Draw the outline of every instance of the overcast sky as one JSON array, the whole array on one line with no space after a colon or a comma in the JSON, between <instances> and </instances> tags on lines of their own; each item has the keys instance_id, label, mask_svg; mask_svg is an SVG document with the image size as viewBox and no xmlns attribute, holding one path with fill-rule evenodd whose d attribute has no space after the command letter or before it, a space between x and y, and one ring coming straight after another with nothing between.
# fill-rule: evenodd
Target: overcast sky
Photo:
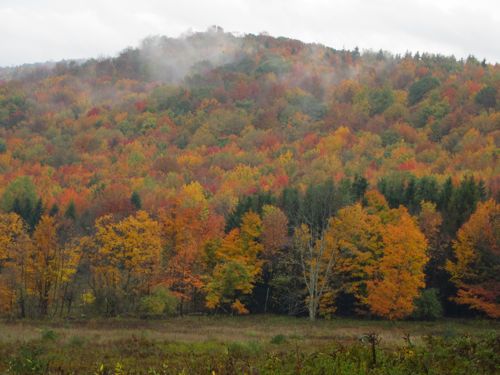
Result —
<instances>
[{"instance_id":1,"label":"overcast sky","mask_svg":"<svg viewBox=\"0 0 500 375\"><path fill-rule=\"evenodd\" d=\"M309 42L317 42L336 48L382 49L397 53L424 51L455 55L460 58L472 54L481 59L485 58L490 62L500 62L500 0L213 0L4 0L0 0L0 66L65 59L112 56L128 46L137 46L140 40L149 35L166 35L175 37L189 30L202 31L212 25L219 25L226 31L257 34L264 31L274 36L285 36Z\"/></svg>"}]
</instances>

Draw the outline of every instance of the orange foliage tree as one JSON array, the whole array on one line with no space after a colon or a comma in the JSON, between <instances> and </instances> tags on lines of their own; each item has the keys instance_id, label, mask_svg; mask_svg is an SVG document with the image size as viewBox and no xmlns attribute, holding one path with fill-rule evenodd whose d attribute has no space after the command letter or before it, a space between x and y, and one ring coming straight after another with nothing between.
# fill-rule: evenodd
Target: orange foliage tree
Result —
<instances>
[{"instance_id":1,"label":"orange foliage tree","mask_svg":"<svg viewBox=\"0 0 500 375\"><path fill-rule=\"evenodd\" d=\"M391 319L399 319L407 316L414 311L414 299L419 296L420 289L424 287L424 267L428 259L426 252L427 248L427 241L414 220L402 206L398 211L398 220L387 225L383 233L384 252L382 257L375 268L372 279L367 282L367 295L366 302L369 306L372 313Z\"/></svg>"},{"instance_id":2,"label":"orange foliage tree","mask_svg":"<svg viewBox=\"0 0 500 375\"><path fill-rule=\"evenodd\" d=\"M280 208L270 205L263 206L262 221L262 232L261 237L263 249L260 257L263 261L263 267L262 278L264 283L267 284L266 295L264 306L264 312L267 312L267 307L269 299L270 287L269 283L272 278L273 273L280 259L280 251L286 246L288 239L288 219Z\"/></svg>"},{"instance_id":3,"label":"orange foliage tree","mask_svg":"<svg viewBox=\"0 0 500 375\"><path fill-rule=\"evenodd\" d=\"M262 233L261 235L263 248L262 257L267 263L271 263L276 256L276 253L283 248L286 244L288 236L288 219L281 209L277 207L269 205L265 205L263 208L262 229Z\"/></svg>"},{"instance_id":4,"label":"orange foliage tree","mask_svg":"<svg viewBox=\"0 0 500 375\"><path fill-rule=\"evenodd\" d=\"M197 292L201 291L204 285L204 265L202 257L204 248L207 243L220 235L222 231L223 222L222 218L211 213L201 187L198 182L184 187L181 195L173 203L169 209L160 211L159 219L162 229L162 233L165 243L162 272L160 283L165 284L180 300L180 313L183 313L184 302L192 301Z\"/></svg>"},{"instance_id":5,"label":"orange foliage tree","mask_svg":"<svg viewBox=\"0 0 500 375\"><path fill-rule=\"evenodd\" d=\"M467 305L488 315L493 318L500 318L500 306L499 302L500 294L500 205L491 200L479 204L476 210L458 232L457 240L453 242L454 260L447 262L446 267L451 276L451 280L459 289L455 299L458 303Z\"/></svg>"}]
</instances>

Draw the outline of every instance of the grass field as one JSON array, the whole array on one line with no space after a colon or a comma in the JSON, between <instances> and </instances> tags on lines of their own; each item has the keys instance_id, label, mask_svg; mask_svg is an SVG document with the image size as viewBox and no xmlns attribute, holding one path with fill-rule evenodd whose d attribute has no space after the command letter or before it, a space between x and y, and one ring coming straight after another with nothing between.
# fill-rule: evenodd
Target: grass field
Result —
<instances>
[{"instance_id":1,"label":"grass field","mask_svg":"<svg viewBox=\"0 0 500 375\"><path fill-rule=\"evenodd\" d=\"M435 322L398 322L340 319L310 323L307 319L272 316L220 317L198 316L154 321L121 319L47 322L32 321L0 322L0 373L27 374L175 374L288 373L343 373L350 374L463 373L469 375L500 370L497 352L500 348L500 322L481 320L443 320ZM367 333L376 333L380 341L375 347L375 364L371 345L366 340ZM440 356L426 365L424 359L436 355Z\"/></svg>"},{"instance_id":2,"label":"grass field","mask_svg":"<svg viewBox=\"0 0 500 375\"><path fill-rule=\"evenodd\" d=\"M347 343L358 341L361 336L369 332L375 332L380 335L382 345L400 345L404 343L404 336L409 333L416 344L424 336L429 335L449 337L465 335L480 336L493 331L500 332L500 322L488 320L442 320L435 322L424 322L402 321L398 322L348 319L320 320L311 324L307 319L275 316L211 317L197 316L172 318L165 320L134 320L120 319L47 322L33 321L0 322L0 342L6 343L39 339L44 331L50 330L57 334L59 340L66 341L76 336L99 342L106 342L136 337L156 341L170 341L188 343L207 341L230 342L254 341L269 342L274 336L281 335L294 338L309 347L323 344L333 341Z\"/></svg>"}]
</instances>

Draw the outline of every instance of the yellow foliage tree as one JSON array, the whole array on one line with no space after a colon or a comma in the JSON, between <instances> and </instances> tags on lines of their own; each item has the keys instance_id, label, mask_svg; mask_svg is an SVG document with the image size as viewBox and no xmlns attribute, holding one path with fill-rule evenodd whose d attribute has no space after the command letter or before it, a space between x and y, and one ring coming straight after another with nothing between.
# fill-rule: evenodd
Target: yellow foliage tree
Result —
<instances>
[{"instance_id":1,"label":"yellow foliage tree","mask_svg":"<svg viewBox=\"0 0 500 375\"><path fill-rule=\"evenodd\" d=\"M29 238L24 224L22 220L17 214L10 213L8 214L0 214L0 311L12 313L17 305L19 306L21 318L25 316L25 304L27 273L27 258L25 250L30 244Z\"/></svg>"},{"instance_id":2,"label":"yellow foliage tree","mask_svg":"<svg viewBox=\"0 0 500 375\"><path fill-rule=\"evenodd\" d=\"M43 216L37 226L33 235L32 269L33 273L33 289L38 299L40 315L45 316L48 312L50 293L57 278L58 266L58 256L60 252L57 234L57 230L54 218L49 216Z\"/></svg>"},{"instance_id":3,"label":"yellow foliage tree","mask_svg":"<svg viewBox=\"0 0 500 375\"><path fill-rule=\"evenodd\" d=\"M380 217L376 215L370 215L367 210L362 207L360 203L359 203L340 209L337 215L332 220L331 226L332 236L336 237L341 268L340 266L336 280L335 293L331 296L335 297L337 293L341 289L348 293L352 293L361 302L366 294L366 281L372 277L375 268L383 253L384 243L383 245L382 232L383 226ZM332 312L335 311L333 298L330 298L322 303L329 305Z\"/></svg>"},{"instance_id":4,"label":"yellow foliage tree","mask_svg":"<svg viewBox=\"0 0 500 375\"><path fill-rule=\"evenodd\" d=\"M233 229L223 240L220 247L216 251L216 264L212 274L206 286L207 295L206 300L206 304L211 310L229 304L234 312L240 314L244 314L248 312L244 304L240 301L239 296L251 293L257 278L261 272L261 262L257 256L262 252L263 246L258 242L262 229L262 225L260 217L255 212L248 212L243 216L241 227Z\"/></svg>"},{"instance_id":5,"label":"yellow foliage tree","mask_svg":"<svg viewBox=\"0 0 500 375\"><path fill-rule=\"evenodd\" d=\"M104 299L106 303L106 312L111 315L117 312L118 299L126 297L131 298L140 294L149 292L158 273L162 246L160 224L154 220L144 211L139 211L134 215L130 216L118 222L114 222L110 215L99 218L96 222L96 232L92 239L84 242L83 246L88 248L88 254L91 267L91 274L90 285L96 295L104 293Z\"/></svg>"},{"instance_id":6,"label":"yellow foliage tree","mask_svg":"<svg viewBox=\"0 0 500 375\"><path fill-rule=\"evenodd\" d=\"M294 236L294 247L298 254L300 265L302 269L303 280L306 286L307 294L307 304L310 320L314 322L319 312L320 306L323 307L323 314L335 312L333 303L338 290L339 283L332 284L332 280L339 281L340 276L346 269L349 260L343 253L339 244L339 240L337 224L334 219L330 219L326 229L319 237L315 238L312 234L310 229L305 223L295 229Z\"/></svg>"},{"instance_id":7,"label":"yellow foliage tree","mask_svg":"<svg viewBox=\"0 0 500 375\"><path fill-rule=\"evenodd\" d=\"M64 289L71 280L76 270L79 260L79 250L72 246L62 246L59 242L55 218L46 215L41 218L30 239L25 229L22 220L15 214L1 215L0 222L0 245L3 250L3 259L0 270L2 303L3 309L12 310L16 304L19 308L19 315L24 318L27 313L27 296L34 296L38 304L37 309L39 316L43 317L48 315L51 304L55 301L61 302L61 309L64 302Z\"/></svg>"},{"instance_id":8,"label":"yellow foliage tree","mask_svg":"<svg viewBox=\"0 0 500 375\"><path fill-rule=\"evenodd\" d=\"M57 225L54 217L44 215L37 225L33 234L33 243L31 247L32 251L30 258L31 277L32 289L38 300L39 315L44 316L48 314L51 303L63 297L63 288L72 278L76 270L80 257L79 249L70 245L64 246L59 243L57 231Z\"/></svg>"}]
</instances>

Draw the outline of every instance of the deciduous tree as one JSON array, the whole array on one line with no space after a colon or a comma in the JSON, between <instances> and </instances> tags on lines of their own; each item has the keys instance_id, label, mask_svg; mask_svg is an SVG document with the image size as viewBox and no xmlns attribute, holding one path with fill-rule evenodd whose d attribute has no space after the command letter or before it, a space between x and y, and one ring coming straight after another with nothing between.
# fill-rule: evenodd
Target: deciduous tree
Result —
<instances>
[{"instance_id":1,"label":"deciduous tree","mask_svg":"<svg viewBox=\"0 0 500 375\"><path fill-rule=\"evenodd\" d=\"M0 311L14 313L18 305L21 317L26 317L26 305L25 303L27 291L28 263L28 251L31 244L27 232L25 225L20 217L17 214L12 213L8 214L0 214Z\"/></svg>"},{"instance_id":2,"label":"deciduous tree","mask_svg":"<svg viewBox=\"0 0 500 375\"><path fill-rule=\"evenodd\" d=\"M447 262L446 267L451 276L451 281L457 286L458 290L455 300L459 303L467 305L477 310L481 311L494 318L500 318L500 305L498 301L500 296L500 206L491 199L483 203L479 203L477 208L468 221L458 231L457 240L453 242L454 260Z\"/></svg>"},{"instance_id":3,"label":"deciduous tree","mask_svg":"<svg viewBox=\"0 0 500 375\"><path fill-rule=\"evenodd\" d=\"M262 225L261 220L257 214L251 211L243 215L241 228L235 228L223 239L221 245L216 251L216 255L217 263L209 280L206 286L207 295L206 300L206 306L212 309L219 307L224 308L229 305L231 309L237 313L242 314L248 313L248 311L240 299L244 295L251 293L257 278L261 272L261 262L258 257L262 250L262 245L258 242L262 229Z\"/></svg>"},{"instance_id":4,"label":"deciduous tree","mask_svg":"<svg viewBox=\"0 0 500 375\"><path fill-rule=\"evenodd\" d=\"M209 242L221 236L223 225L222 218L212 213L209 208L201 186L196 183L185 188L180 196L172 202L169 208L160 212L159 219L165 244L163 255L162 271L159 282L168 287L178 298L180 302L179 307L182 315L185 303L193 301L195 295L203 289L204 283L204 273L205 269L202 256L205 245Z\"/></svg>"},{"instance_id":5,"label":"deciduous tree","mask_svg":"<svg viewBox=\"0 0 500 375\"><path fill-rule=\"evenodd\" d=\"M426 254L427 244L425 237L419 229L415 221L404 208L399 208L397 221L387 225L383 232L384 254L376 266L372 279L367 282L367 295L366 302L369 306L372 313L391 319L400 319L412 313L414 309L414 299L419 296L420 289L424 287L424 267L428 259Z\"/></svg>"},{"instance_id":6,"label":"deciduous tree","mask_svg":"<svg viewBox=\"0 0 500 375\"><path fill-rule=\"evenodd\" d=\"M47 215L42 217L33 234L33 242L31 249L30 259L32 263L30 264L31 272L30 281L31 287L38 300L39 315L43 317L49 313L49 308L52 302L62 297L62 289L65 284L69 282L76 271L80 254L77 247L61 244L58 237L57 230L57 224L55 218Z\"/></svg>"},{"instance_id":7,"label":"deciduous tree","mask_svg":"<svg viewBox=\"0 0 500 375\"><path fill-rule=\"evenodd\" d=\"M91 269L90 285L95 295L105 305L106 314L116 314L120 309L120 299L127 298L129 304L133 305L136 296L150 292L158 273L160 266L160 257L162 245L160 226L158 222L154 220L144 211L137 211L136 215L131 215L118 222L114 222L110 215L99 218L96 222L96 234L83 244L88 253Z\"/></svg>"}]
</instances>

